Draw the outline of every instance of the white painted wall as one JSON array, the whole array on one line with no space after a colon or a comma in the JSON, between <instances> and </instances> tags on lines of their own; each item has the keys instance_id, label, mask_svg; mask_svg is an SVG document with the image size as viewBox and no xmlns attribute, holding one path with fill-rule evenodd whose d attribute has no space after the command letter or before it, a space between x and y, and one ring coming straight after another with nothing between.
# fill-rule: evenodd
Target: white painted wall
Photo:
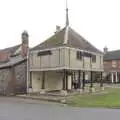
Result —
<instances>
[{"instance_id":1,"label":"white painted wall","mask_svg":"<svg viewBox=\"0 0 120 120\"><path fill-rule=\"evenodd\" d=\"M71 83L72 85L72 80L71 76L68 76L68 90L71 90L72 88Z\"/></svg>"},{"instance_id":2,"label":"white painted wall","mask_svg":"<svg viewBox=\"0 0 120 120\"><path fill-rule=\"evenodd\" d=\"M37 53L35 52L32 53L34 54L30 56L30 68L37 69L42 69L47 68L45 69L49 68L48 69L54 68L63 67L74 69L83 69L90 70L91 68L90 58L88 57L84 57L84 68L83 65L83 58L80 60L77 59L76 52L79 50L77 49L72 49L65 47L67 48L60 48L52 49L51 52L52 50L52 55L41 56L37 56ZM95 70L102 70L103 68L103 55L101 54L97 54L93 53L96 55L96 62L92 62L92 69Z\"/></svg>"},{"instance_id":3,"label":"white painted wall","mask_svg":"<svg viewBox=\"0 0 120 120\"><path fill-rule=\"evenodd\" d=\"M47 72L46 75L45 86L46 90L49 90L47 91L52 90L61 90L62 88L62 82L63 76L62 78L62 73L58 73L54 72L50 71L52 72Z\"/></svg>"},{"instance_id":4,"label":"white painted wall","mask_svg":"<svg viewBox=\"0 0 120 120\"><path fill-rule=\"evenodd\" d=\"M92 66L92 68L95 69L103 69L104 68L103 65L103 55L98 55L100 54L97 55L96 53L96 62L94 63L93 61Z\"/></svg>"},{"instance_id":5,"label":"white painted wall","mask_svg":"<svg viewBox=\"0 0 120 120\"><path fill-rule=\"evenodd\" d=\"M62 88L62 80L63 76L62 78L62 73L57 73L53 71L49 72L45 72L45 90L49 90L47 91L52 90L61 90ZM42 72L32 72L32 84L33 92L40 92L42 83Z\"/></svg>"},{"instance_id":6,"label":"white painted wall","mask_svg":"<svg viewBox=\"0 0 120 120\"><path fill-rule=\"evenodd\" d=\"M91 66L91 62L90 57L84 57L84 68L86 69L90 69L91 68L90 64Z\"/></svg>"},{"instance_id":7,"label":"white painted wall","mask_svg":"<svg viewBox=\"0 0 120 120\"><path fill-rule=\"evenodd\" d=\"M69 67L70 64L70 68L82 68L83 67L83 60L78 60L76 56L76 50L75 49L70 49L70 52L69 52L69 49L66 49L66 52L68 55L65 55L66 67ZM70 61L69 60L70 59ZM70 55L70 56L69 55ZM70 63L69 63L70 62Z\"/></svg>"},{"instance_id":8,"label":"white painted wall","mask_svg":"<svg viewBox=\"0 0 120 120\"><path fill-rule=\"evenodd\" d=\"M40 58L39 62L41 62L40 65L41 65L40 68L45 68L50 67L51 57L51 55L48 55L44 56L39 56Z\"/></svg>"},{"instance_id":9,"label":"white painted wall","mask_svg":"<svg viewBox=\"0 0 120 120\"><path fill-rule=\"evenodd\" d=\"M90 80L91 78L91 73L89 72L85 72L85 80Z\"/></svg>"},{"instance_id":10,"label":"white painted wall","mask_svg":"<svg viewBox=\"0 0 120 120\"><path fill-rule=\"evenodd\" d=\"M32 67L36 68L40 68L40 57L37 56L37 53L35 53L30 57L33 57L33 66ZM31 60L31 59L30 58L30 60Z\"/></svg>"},{"instance_id":11,"label":"white painted wall","mask_svg":"<svg viewBox=\"0 0 120 120\"><path fill-rule=\"evenodd\" d=\"M42 76L41 72L32 72L32 84L33 92L40 92L41 87L42 83L41 84L42 80Z\"/></svg>"},{"instance_id":12,"label":"white painted wall","mask_svg":"<svg viewBox=\"0 0 120 120\"><path fill-rule=\"evenodd\" d=\"M53 55L38 56L37 57L37 52L33 52L32 54L34 55L30 55L30 68L35 68L33 69L39 68L37 69L50 68L63 67L64 65L64 48L58 48L51 50L52 54Z\"/></svg>"},{"instance_id":13,"label":"white painted wall","mask_svg":"<svg viewBox=\"0 0 120 120\"><path fill-rule=\"evenodd\" d=\"M91 61L89 57L86 57L82 58L82 60L78 60L76 56L77 49L72 49L66 48L65 51L65 67L69 67L68 68L70 67L71 69L78 68L76 69L82 68L83 70L85 68L86 69L90 70L91 68ZM103 55L98 54L94 54L96 55L96 62L92 62L92 68L95 69L103 69ZM83 68L83 62L84 60L84 68Z\"/></svg>"},{"instance_id":14,"label":"white painted wall","mask_svg":"<svg viewBox=\"0 0 120 120\"><path fill-rule=\"evenodd\" d=\"M57 50L52 50L52 55L50 57L50 66L53 67L60 66L60 60L59 62L60 56L58 55L60 55L59 51L60 52L57 48Z\"/></svg>"}]
</instances>

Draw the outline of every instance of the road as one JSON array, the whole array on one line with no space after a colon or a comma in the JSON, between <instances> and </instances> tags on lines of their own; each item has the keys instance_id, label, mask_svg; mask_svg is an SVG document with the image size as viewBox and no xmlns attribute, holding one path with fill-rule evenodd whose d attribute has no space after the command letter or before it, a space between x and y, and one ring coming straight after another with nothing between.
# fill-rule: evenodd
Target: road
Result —
<instances>
[{"instance_id":1,"label":"road","mask_svg":"<svg viewBox=\"0 0 120 120\"><path fill-rule=\"evenodd\" d=\"M64 106L64 107L57 104L47 103L37 102L30 100L32 101L26 100L22 100L14 98L0 98L0 120L79 120L115 120L113 119L118 120L120 119L120 110L118 109L99 109L81 108L74 108L66 106Z\"/></svg>"}]
</instances>

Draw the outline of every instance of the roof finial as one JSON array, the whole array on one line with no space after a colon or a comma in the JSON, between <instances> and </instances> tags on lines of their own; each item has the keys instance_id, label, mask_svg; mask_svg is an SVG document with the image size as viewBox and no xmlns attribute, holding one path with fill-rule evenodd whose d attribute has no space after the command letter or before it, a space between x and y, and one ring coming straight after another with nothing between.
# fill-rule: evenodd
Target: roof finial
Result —
<instances>
[{"instance_id":1,"label":"roof finial","mask_svg":"<svg viewBox=\"0 0 120 120\"><path fill-rule=\"evenodd\" d=\"M66 27L65 31L64 40L64 44L67 44L68 40L68 36L69 26L69 22L68 11L68 7L67 0L66 1L66 25L65 29Z\"/></svg>"},{"instance_id":2,"label":"roof finial","mask_svg":"<svg viewBox=\"0 0 120 120\"><path fill-rule=\"evenodd\" d=\"M67 0L66 1L66 26L69 26L69 22L68 11L68 4Z\"/></svg>"}]
</instances>

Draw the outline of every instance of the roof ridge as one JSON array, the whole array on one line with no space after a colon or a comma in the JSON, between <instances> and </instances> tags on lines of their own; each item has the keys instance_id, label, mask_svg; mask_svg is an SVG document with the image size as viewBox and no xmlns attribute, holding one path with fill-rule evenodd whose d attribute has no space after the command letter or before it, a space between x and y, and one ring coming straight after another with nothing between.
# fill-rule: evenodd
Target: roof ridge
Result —
<instances>
[{"instance_id":1,"label":"roof ridge","mask_svg":"<svg viewBox=\"0 0 120 120\"><path fill-rule=\"evenodd\" d=\"M104 56L104 60L118 60L119 59L120 61L120 50L115 50L111 51L110 52L108 51Z\"/></svg>"},{"instance_id":2,"label":"roof ridge","mask_svg":"<svg viewBox=\"0 0 120 120\"><path fill-rule=\"evenodd\" d=\"M107 52L107 53L112 52L116 52L120 51L120 49L116 50L112 50Z\"/></svg>"},{"instance_id":3,"label":"roof ridge","mask_svg":"<svg viewBox=\"0 0 120 120\"><path fill-rule=\"evenodd\" d=\"M22 44L18 44L18 45L11 46L6 48L1 49L0 51L7 51L7 50L15 48L20 46Z\"/></svg>"}]
</instances>

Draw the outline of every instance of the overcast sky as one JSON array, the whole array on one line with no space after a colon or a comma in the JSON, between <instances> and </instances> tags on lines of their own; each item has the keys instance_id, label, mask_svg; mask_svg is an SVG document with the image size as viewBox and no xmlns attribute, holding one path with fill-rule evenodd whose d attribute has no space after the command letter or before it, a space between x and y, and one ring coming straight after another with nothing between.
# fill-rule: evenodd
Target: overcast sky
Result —
<instances>
[{"instance_id":1,"label":"overcast sky","mask_svg":"<svg viewBox=\"0 0 120 120\"><path fill-rule=\"evenodd\" d=\"M54 34L55 29L56 25L60 25L62 29L63 28L65 23L65 0L0 0L0 41L1 41L0 45L0 49L11 46L22 43L21 42L21 34L23 30L27 30L30 36L30 46L32 47L40 43L46 39L47 38ZM108 50L120 49L120 16L120 0L68 0L69 12L69 16L70 26L75 30L82 36L85 38L94 45L101 50L102 50L105 45L110 49Z\"/></svg>"}]
</instances>

